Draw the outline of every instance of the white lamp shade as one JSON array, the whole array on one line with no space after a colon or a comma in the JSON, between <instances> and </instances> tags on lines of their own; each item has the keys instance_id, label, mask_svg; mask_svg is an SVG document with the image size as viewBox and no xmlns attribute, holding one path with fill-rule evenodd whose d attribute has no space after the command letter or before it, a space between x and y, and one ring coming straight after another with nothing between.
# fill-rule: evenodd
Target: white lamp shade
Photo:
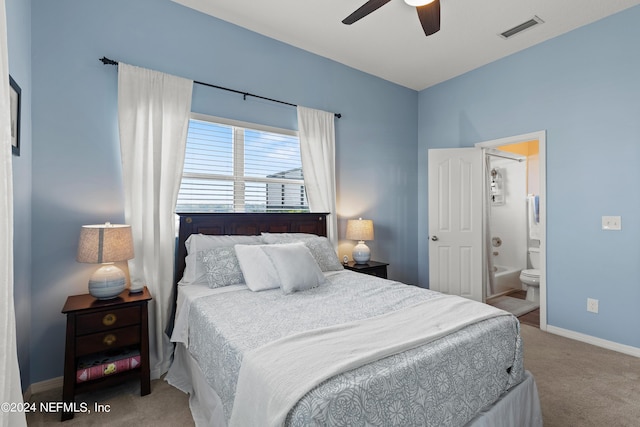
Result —
<instances>
[{"instance_id":1,"label":"white lamp shade","mask_svg":"<svg viewBox=\"0 0 640 427\"><path fill-rule=\"evenodd\" d=\"M105 223L97 225L86 225L82 227L78 245L77 262L103 264L91 277L88 285L90 294L99 299L108 299L115 298L124 290L126 281L125 274L121 269L110 263L129 260L134 257L133 243L131 227L127 225Z\"/></svg>"},{"instance_id":2,"label":"white lamp shade","mask_svg":"<svg viewBox=\"0 0 640 427\"><path fill-rule=\"evenodd\" d=\"M350 240L367 241L374 240L374 235L373 220L364 220L361 218L357 220L348 220L346 234L346 238Z\"/></svg>"},{"instance_id":3,"label":"white lamp shade","mask_svg":"<svg viewBox=\"0 0 640 427\"><path fill-rule=\"evenodd\" d=\"M77 262L88 263L101 263L125 261L134 258L133 242L131 229L130 225L114 224L107 223L96 225L86 225L82 226L78 247L77 258Z\"/></svg>"}]
</instances>

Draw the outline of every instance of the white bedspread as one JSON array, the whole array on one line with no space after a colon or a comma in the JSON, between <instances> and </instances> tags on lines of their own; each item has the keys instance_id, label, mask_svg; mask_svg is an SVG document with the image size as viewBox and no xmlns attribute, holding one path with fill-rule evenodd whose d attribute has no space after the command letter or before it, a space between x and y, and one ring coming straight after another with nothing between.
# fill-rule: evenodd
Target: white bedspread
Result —
<instances>
[{"instance_id":1,"label":"white bedspread","mask_svg":"<svg viewBox=\"0 0 640 427\"><path fill-rule=\"evenodd\" d=\"M406 308L371 318L308 331L288 336L247 352L244 356L240 370L230 425L235 426L280 426L284 424L288 412L307 392L325 380L339 374L379 359L426 344L473 323L508 313L490 306L455 296L444 295Z\"/></svg>"},{"instance_id":2,"label":"white bedspread","mask_svg":"<svg viewBox=\"0 0 640 427\"><path fill-rule=\"evenodd\" d=\"M204 285L190 285L188 286L183 286L178 294L176 305L177 309L174 326L171 338L171 342L176 343L183 343L188 349L189 343L188 339L189 329L188 322L190 310L193 302L199 298L211 295L247 289L246 285L233 285L225 287L212 289Z\"/></svg>"}]
</instances>

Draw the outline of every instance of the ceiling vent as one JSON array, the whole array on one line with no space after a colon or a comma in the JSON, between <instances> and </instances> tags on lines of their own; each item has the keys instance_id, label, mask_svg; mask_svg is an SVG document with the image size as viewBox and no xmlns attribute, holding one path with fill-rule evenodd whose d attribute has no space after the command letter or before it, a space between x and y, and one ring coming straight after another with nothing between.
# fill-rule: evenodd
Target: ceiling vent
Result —
<instances>
[{"instance_id":1,"label":"ceiling vent","mask_svg":"<svg viewBox=\"0 0 640 427\"><path fill-rule=\"evenodd\" d=\"M499 34L502 38L507 39L513 36L537 25L545 22L537 16L534 16L533 18L514 27Z\"/></svg>"}]
</instances>

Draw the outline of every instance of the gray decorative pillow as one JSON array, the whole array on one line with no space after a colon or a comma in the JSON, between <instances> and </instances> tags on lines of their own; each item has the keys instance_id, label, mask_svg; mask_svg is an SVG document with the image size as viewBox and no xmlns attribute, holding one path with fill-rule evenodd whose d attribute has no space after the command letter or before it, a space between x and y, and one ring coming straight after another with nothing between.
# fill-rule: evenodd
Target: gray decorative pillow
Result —
<instances>
[{"instance_id":1,"label":"gray decorative pillow","mask_svg":"<svg viewBox=\"0 0 640 427\"><path fill-rule=\"evenodd\" d=\"M259 244L263 243L261 236L227 235L213 235L193 234L186 240L185 245L188 254L185 259L186 264L183 276L179 283L182 285L201 284L208 284L205 268L198 260L202 260L202 256L198 256L199 252L219 247L232 247L236 244Z\"/></svg>"},{"instance_id":2,"label":"gray decorative pillow","mask_svg":"<svg viewBox=\"0 0 640 427\"><path fill-rule=\"evenodd\" d=\"M316 237L318 238L304 240L304 243L318 264L322 272L343 270L344 268L338 258L334 248L326 237Z\"/></svg>"},{"instance_id":3,"label":"gray decorative pillow","mask_svg":"<svg viewBox=\"0 0 640 427\"><path fill-rule=\"evenodd\" d=\"M326 237L307 234L277 233L263 233L262 235L266 243L275 244L302 242L307 246L320 268L322 272L343 270L344 268L338 258L334 248L330 241Z\"/></svg>"},{"instance_id":4,"label":"gray decorative pillow","mask_svg":"<svg viewBox=\"0 0 640 427\"><path fill-rule=\"evenodd\" d=\"M208 286L212 289L236 284L244 284L244 279L235 251L233 247L219 247L197 252L198 260L205 268Z\"/></svg>"}]
</instances>

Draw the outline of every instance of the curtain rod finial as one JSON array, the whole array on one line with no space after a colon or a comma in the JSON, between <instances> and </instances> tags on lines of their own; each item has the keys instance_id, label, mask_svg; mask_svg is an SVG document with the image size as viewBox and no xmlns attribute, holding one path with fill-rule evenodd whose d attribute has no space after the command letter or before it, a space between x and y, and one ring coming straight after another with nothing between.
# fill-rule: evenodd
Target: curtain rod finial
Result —
<instances>
[{"instance_id":1,"label":"curtain rod finial","mask_svg":"<svg viewBox=\"0 0 640 427\"><path fill-rule=\"evenodd\" d=\"M103 57L99 59L104 65L118 65L118 62L105 57L104 55Z\"/></svg>"}]
</instances>

